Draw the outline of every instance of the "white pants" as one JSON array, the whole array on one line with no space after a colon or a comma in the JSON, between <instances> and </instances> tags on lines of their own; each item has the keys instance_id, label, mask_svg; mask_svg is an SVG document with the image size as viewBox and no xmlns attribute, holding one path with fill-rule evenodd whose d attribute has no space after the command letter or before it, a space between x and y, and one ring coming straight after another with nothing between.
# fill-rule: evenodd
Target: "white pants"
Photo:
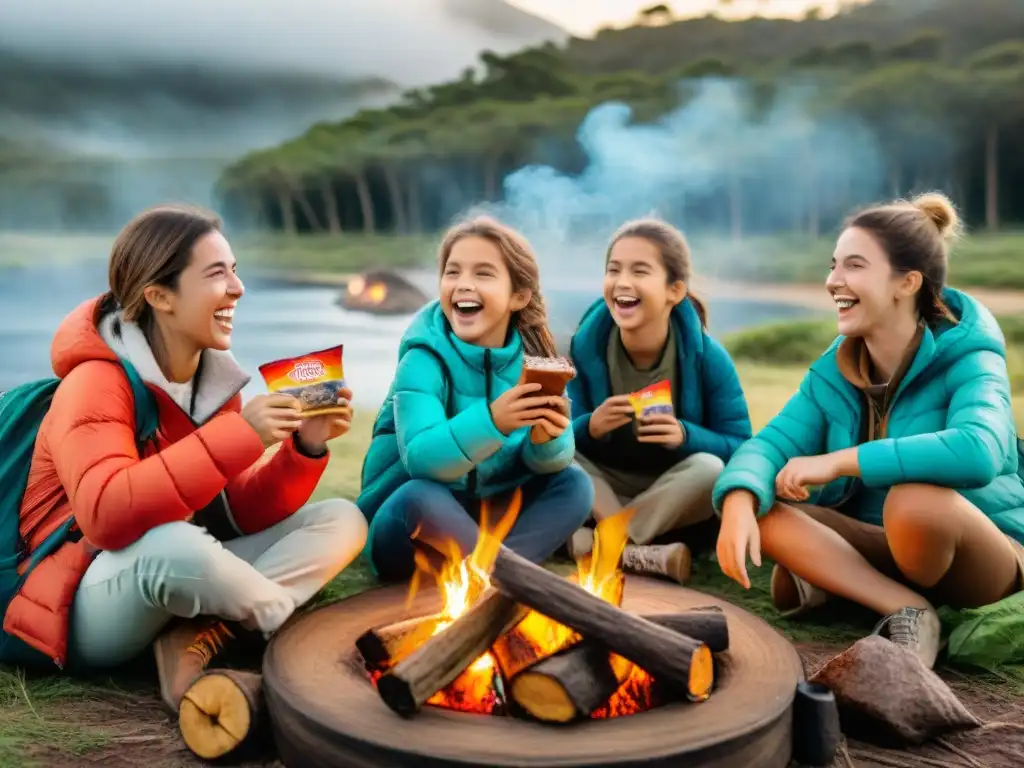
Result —
<instances>
[{"instance_id":1,"label":"white pants","mask_svg":"<svg viewBox=\"0 0 1024 768\"><path fill-rule=\"evenodd\" d=\"M203 528L182 521L156 527L125 549L101 552L89 567L77 591L72 610L70 656L74 663L92 667L120 665L144 651L173 617L217 616L269 634L281 626L298 606L303 605L360 553L367 537L367 525L361 512L349 500L331 499L308 505L275 526L253 535L241 537L221 544Z\"/></svg>"}]
</instances>

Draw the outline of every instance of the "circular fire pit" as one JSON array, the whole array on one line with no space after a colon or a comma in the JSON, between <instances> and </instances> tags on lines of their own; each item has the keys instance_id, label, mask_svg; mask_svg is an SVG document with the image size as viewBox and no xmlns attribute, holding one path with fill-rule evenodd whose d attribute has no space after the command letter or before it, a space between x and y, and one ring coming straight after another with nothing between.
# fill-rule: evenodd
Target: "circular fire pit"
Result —
<instances>
[{"instance_id":1,"label":"circular fire pit","mask_svg":"<svg viewBox=\"0 0 1024 768\"><path fill-rule=\"evenodd\" d=\"M271 639L264 662L264 689L281 758L288 767L362 766L380 768L423 766L591 766L680 765L725 768L782 768L791 762L792 702L797 684L803 677L802 662L790 643L762 620L726 602L698 592L651 579L628 576L621 608L635 614L657 614L719 604L728 618L731 650L721 655L715 692L702 703L670 703L640 714L559 726L506 717L467 714L427 706L413 719L403 719L386 707L368 678L353 643L366 629L410 616L429 614L441 606L435 591L421 594L406 612L407 587L398 586L375 589L301 616Z\"/></svg>"}]
</instances>

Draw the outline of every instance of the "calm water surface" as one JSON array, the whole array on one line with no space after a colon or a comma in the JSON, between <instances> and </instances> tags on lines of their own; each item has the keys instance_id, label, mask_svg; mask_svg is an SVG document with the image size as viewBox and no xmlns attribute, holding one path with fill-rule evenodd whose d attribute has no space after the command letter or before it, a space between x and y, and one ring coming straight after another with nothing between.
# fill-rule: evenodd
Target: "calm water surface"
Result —
<instances>
[{"instance_id":1,"label":"calm water surface","mask_svg":"<svg viewBox=\"0 0 1024 768\"><path fill-rule=\"evenodd\" d=\"M256 367L267 361L343 343L345 372L358 404L375 406L383 400L395 368L398 342L409 321L409 316L379 317L346 311L335 304L339 289L286 286L263 279L246 279L247 291L235 314L233 351L240 364L254 376L245 393L253 396L266 390ZM0 391L32 379L52 375L49 357L50 342L59 323L77 304L102 292L106 286L105 264L95 262L55 267L0 268ZM718 336L756 324L804 315L805 311L785 305L720 299L710 301L713 333ZM596 291L561 286L546 292L555 334L571 333L580 315L596 296Z\"/></svg>"}]
</instances>

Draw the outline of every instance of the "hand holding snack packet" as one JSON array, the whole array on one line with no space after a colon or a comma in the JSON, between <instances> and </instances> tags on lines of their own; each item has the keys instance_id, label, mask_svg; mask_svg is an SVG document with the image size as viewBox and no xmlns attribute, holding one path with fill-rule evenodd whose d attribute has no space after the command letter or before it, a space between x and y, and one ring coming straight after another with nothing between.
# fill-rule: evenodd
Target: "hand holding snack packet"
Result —
<instances>
[{"instance_id":1,"label":"hand holding snack packet","mask_svg":"<svg viewBox=\"0 0 1024 768\"><path fill-rule=\"evenodd\" d=\"M533 424L539 419L550 413L553 407L558 407L552 402L561 399L539 394L541 386L538 382L516 385L503 393L490 404L490 412L496 428L506 436L522 427Z\"/></svg>"},{"instance_id":2,"label":"hand holding snack packet","mask_svg":"<svg viewBox=\"0 0 1024 768\"><path fill-rule=\"evenodd\" d=\"M667 448L677 448L683 443L685 436L680 421L672 414L655 413L638 422L637 429L637 442L659 444Z\"/></svg>"},{"instance_id":3,"label":"hand holding snack packet","mask_svg":"<svg viewBox=\"0 0 1024 768\"><path fill-rule=\"evenodd\" d=\"M570 427L571 423L570 415L571 411L568 398L551 398L551 408L546 411L544 416L537 420L531 431L531 441L535 444L542 444L557 438L562 435L564 431Z\"/></svg>"},{"instance_id":4,"label":"hand holding snack packet","mask_svg":"<svg viewBox=\"0 0 1024 768\"><path fill-rule=\"evenodd\" d=\"M667 448L677 448L683 443L685 436L681 424L675 415L672 400L671 385L668 380L662 380L628 396L637 420L636 432L638 442L644 443L659 444Z\"/></svg>"},{"instance_id":5,"label":"hand holding snack packet","mask_svg":"<svg viewBox=\"0 0 1024 768\"><path fill-rule=\"evenodd\" d=\"M634 409L630 401L630 395L610 396L596 408L591 415L589 423L589 433L595 439L601 439L609 433L630 422L634 417Z\"/></svg>"},{"instance_id":6,"label":"hand holding snack packet","mask_svg":"<svg viewBox=\"0 0 1024 768\"><path fill-rule=\"evenodd\" d=\"M292 396L277 394L255 396L242 408L241 415L257 433L265 447L269 447L289 438L302 424L300 403Z\"/></svg>"},{"instance_id":7,"label":"hand holding snack packet","mask_svg":"<svg viewBox=\"0 0 1024 768\"><path fill-rule=\"evenodd\" d=\"M308 417L302 420L301 425L298 429L297 436L306 451L314 455L319 455L326 451L326 445L329 441L340 437L348 432L351 424L352 410L350 405L352 393L346 386L338 390L339 397L336 403L341 410Z\"/></svg>"}]
</instances>

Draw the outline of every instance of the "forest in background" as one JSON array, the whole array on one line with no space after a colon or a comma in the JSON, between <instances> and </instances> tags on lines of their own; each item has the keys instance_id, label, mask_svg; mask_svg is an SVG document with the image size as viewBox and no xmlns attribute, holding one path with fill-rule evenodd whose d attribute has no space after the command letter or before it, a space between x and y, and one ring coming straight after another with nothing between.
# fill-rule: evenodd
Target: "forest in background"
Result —
<instances>
[{"instance_id":1,"label":"forest in background","mask_svg":"<svg viewBox=\"0 0 1024 768\"><path fill-rule=\"evenodd\" d=\"M564 227L584 229L617 211L622 216L654 211L679 222L736 238L787 231L815 235L828 230L850 207L876 199L940 187L954 197L972 225L993 230L1024 221L1024 14L1024 5L1013 0L876 0L827 18L723 20L715 16L675 21L665 6L647 8L634 27L527 49L503 57L487 51L457 79L404 93L388 108L366 109L343 121L316 124L298 138L239 158L221 177L217 191L225 212L236 225L294 233L415 233L435 230L481 201L522 224L556 216Z\"/></svg>"}]
</instances>

